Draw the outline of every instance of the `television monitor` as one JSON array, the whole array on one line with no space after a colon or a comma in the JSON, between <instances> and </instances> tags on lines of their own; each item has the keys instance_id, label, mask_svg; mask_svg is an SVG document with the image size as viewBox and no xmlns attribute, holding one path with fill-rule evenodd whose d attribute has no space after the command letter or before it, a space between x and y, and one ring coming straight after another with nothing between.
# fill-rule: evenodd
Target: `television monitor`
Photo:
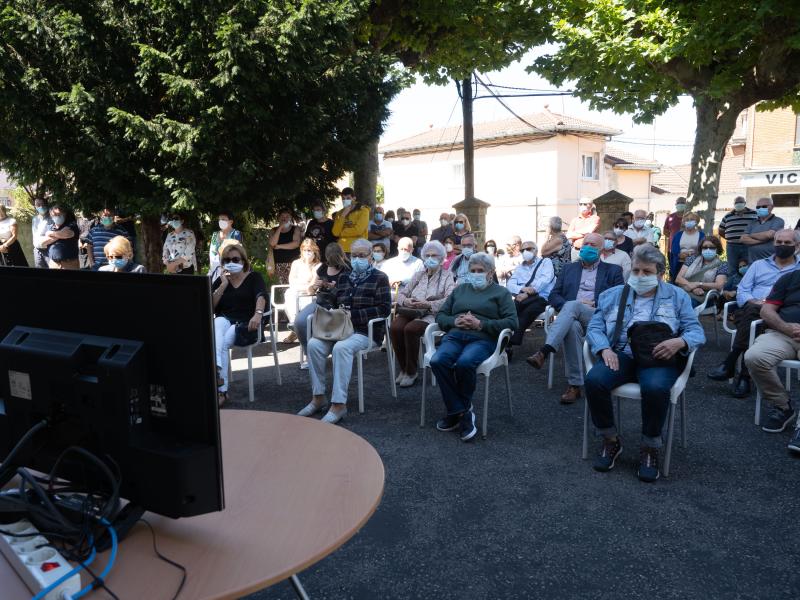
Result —
<instances>
[{"instance_id":1,"label":"television monitor","mask_svg":"<svg viewBox=\"0 0 800 600\"><path fill-rule=\"evenodd\" d=\"M120 496L143 509L177 519L224 509L221 450L209 280L205 277L17 268L0 268L0 285L6 300L0 311L0 459L5 457L32 426L47 418L47 426L36 433L17 455L15 464L48 473L61 452L69 446L79 446L100 457L108 457L121 474ZM79 476L86 465L64 459L58 473Z\"/></svg>"}]
</instances>

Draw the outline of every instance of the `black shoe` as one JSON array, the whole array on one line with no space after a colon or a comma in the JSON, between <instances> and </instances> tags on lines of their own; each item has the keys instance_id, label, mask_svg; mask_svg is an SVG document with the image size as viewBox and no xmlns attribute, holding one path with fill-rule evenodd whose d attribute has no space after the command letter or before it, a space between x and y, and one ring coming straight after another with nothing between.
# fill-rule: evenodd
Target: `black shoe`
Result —
<instances>
[{"instance_id":1,"label":"black shoe","mask_svg":"<svg viewBox=\"0 0 800 600\"><path fill-rule=\"evenodd\" d=\"M467 442L474 438L478 431L478 430L475 424L476 418L474 413L471 409L462 414L460 421L461 435L461 441Z\"/></svg>"},{"instance_id":2,"label":"black shoe","mask_svg":"<svg viewBox=\"0 0 800 600\"><path fill-rule=\"evenodd\" d=\"M457 414L455 415L448 415L436 422L436 429L445 432L452 431L459 427L461 416Z\"/></svg>"},{"instance_id":3,"label":"black shoe","mask_svg":"<svg viewBox=\"0 0 800 600\"><path fill-rule=\"evenodd\" d=\"M772 407L766 417L762 426L763 431L771 433L778 433L783 431L795 417L795 412L790 404L787 409L781 409L776 407Z\"/></svg>"},{"instance_id":4,"label":"black shoe","mask_svg":"<svg viewBox=\"0 0 800 600\"><path fill-rule=\"evenodd\" d=\"M658 459L659 452L657 448L642 446L640 452L640 464L637 472L637 476L640 481L649 483L654 482L659 478L660 474L658 466Z\"/></svg>"},{"instance_id":5,"label":"black shoe","mask_svg":"<svg viewBox=\"0 0 800 600\"><path fill-rule=\"evenodd\" d=\"M731 393L735 398L745 398L749 396L751 391L750 379L746 376L740 376L734 383Z\"/></svg>"},{"instance_id":6,"label":"black shoe","mask_svg":"<svg viewBox=\"0 0 800 600\"><path fill-rule=\"evenodd\" d=\"M603 439L601 449L599 453L596 457L593 464L593 468L598 471L605 472L610 471L614 467L616 459L621 453L623 448L622 445L621 438L617 436L617 439L613 441L607 439Z\"/></svg>"},{"instance_id":7,"label":"black shoe","mask_svg":"<svg viewBox=\"0 0 800 600\"><path fill-rule=\"evenodd\" d=\"M796 453L800 453L800 428L796 428L791 439L787 446L788 449Z\"/></svg>"},{"instance_id":8,"label":"black shoe","mask_svg":"<svg viewBox=\"0 0 800 600\"><path fill-rule=\"evenodd\" d=\"M707 378L717 381L726 381L731 378L735 375L735 370L727 365L727 361L722 363L707 373Z\"/></svg>"}]
</instances>

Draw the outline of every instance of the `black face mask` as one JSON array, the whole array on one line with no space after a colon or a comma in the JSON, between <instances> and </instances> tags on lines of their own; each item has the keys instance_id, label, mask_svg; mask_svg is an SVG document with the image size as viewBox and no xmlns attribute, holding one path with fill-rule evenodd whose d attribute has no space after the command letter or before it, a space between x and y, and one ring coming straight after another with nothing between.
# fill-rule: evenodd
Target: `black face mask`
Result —
<instances>
[{"instance_id":1,"label":"black face mask","mask_svg":"<svg viewBox=\"0 0 800 600\"><path fill-rule=\"evenodd\" d=\"M795 252L795 247L792 245L775 245L774 250L776 257L782 259L786 259L792 256Z\"/></svg>"}]
</instances>

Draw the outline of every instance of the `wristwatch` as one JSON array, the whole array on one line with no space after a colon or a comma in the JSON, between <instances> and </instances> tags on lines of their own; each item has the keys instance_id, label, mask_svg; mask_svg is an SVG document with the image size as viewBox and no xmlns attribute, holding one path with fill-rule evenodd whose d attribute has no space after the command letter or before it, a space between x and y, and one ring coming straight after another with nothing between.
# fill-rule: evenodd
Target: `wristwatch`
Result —
<instances>
[{"instance_id":1,"label":"wristwatch","mask_svg":"<svg viewBox=\"0 0 800 600\"><path fill-rule=\"evenodd\" d=\"M265 311L257 309L255 312L258 314L263 315Z\"/></svg>"}]
</instances>

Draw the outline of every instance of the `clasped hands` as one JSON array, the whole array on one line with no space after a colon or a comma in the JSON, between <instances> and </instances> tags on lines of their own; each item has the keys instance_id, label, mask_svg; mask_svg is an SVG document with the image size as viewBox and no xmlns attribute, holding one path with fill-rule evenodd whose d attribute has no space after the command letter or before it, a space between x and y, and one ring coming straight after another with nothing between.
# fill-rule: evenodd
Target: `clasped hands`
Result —
<instances>
[{"instance_id":1,"label":"clasped hands","mask_svg":"<svg viewBox=\"0 0 800 600\"><path fill-rule=\"evenodd\" d=\"M454 324L458 329L475 330L481 330L482 324L480 320L469 312L460 315L455 318Z\"/></svg>"}]
</instances>

